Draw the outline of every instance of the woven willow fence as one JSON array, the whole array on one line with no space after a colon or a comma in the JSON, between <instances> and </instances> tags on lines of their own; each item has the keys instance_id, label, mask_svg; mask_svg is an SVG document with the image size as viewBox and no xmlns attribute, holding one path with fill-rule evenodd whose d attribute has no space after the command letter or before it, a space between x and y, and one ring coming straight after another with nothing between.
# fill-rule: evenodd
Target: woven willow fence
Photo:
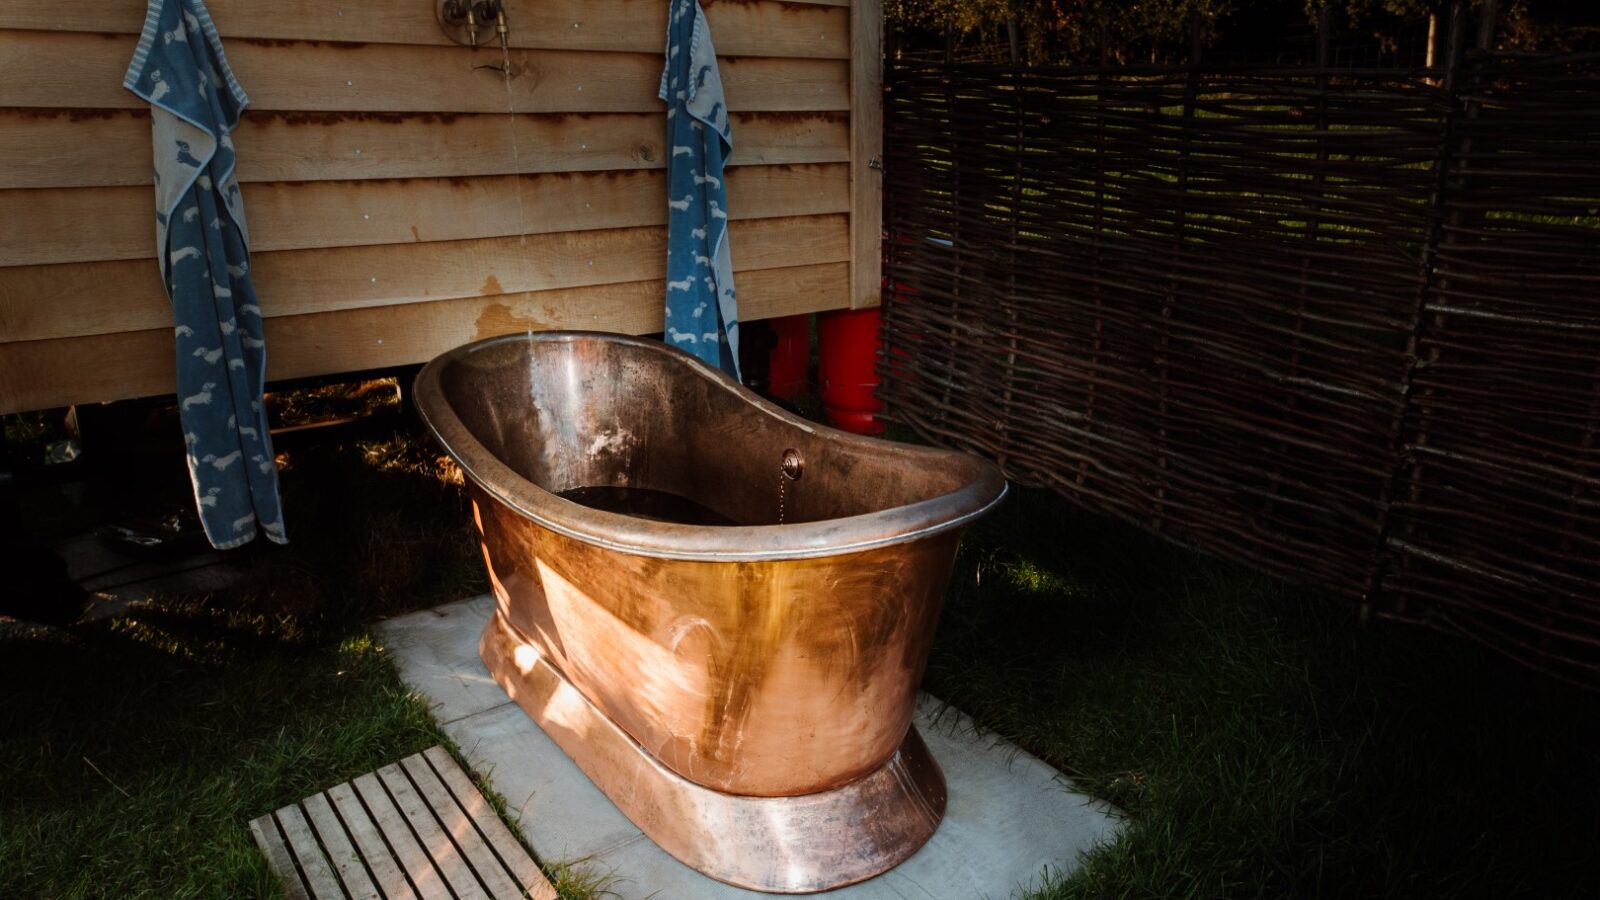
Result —
<instances>
[{"instance_id":1,"label":"woven willow fence","mask_svg":"<svg viewBox=\"0 0 1600 900\"><path fill-rule=\"evenodd\" d=\"M1480 641L1561 679L1600 688L1600 57L1528 58L1471 51L1430 72L1176 68L1097 71L935 65L892 68L888 78L886 200L889 227L883 396L891 416L930 438L996 458L1014 481L1052 488L1084 508L1135 522L1176 541L1334 590L1375 615L1423 624Z\"/></svg>"}]
</instances>

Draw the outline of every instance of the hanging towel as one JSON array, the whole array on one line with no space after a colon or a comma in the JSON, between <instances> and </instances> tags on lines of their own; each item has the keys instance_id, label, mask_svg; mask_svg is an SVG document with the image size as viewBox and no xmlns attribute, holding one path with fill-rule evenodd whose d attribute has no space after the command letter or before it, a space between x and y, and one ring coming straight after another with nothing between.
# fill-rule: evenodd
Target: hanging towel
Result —
<instances>
[{"instance_id":1,"label":"hanging towel","mask_svg":"<svg viewBox=\"0 0 1600 900\"><path fill-rule=\"evenodd\" d=\"M285 542L275 461L262 400L265 360L261 312L249 278L248 239L230 135L249 101L228 67L217 31L201 0L149 0L146 21L123 86L150 103L154 147L157 251L163 281L174 310L179 408L198 511L208 539L221 550L253 540L259 529L275 542Z\"/></svg>"},{"instance_id":2,"label":"hanging towel","mask_svg":"<svg viewBox=\"0 0 1600 900\"><path fill-rule=\"evenodd\" d=\"M731 129L710 32L698 0L674 0L670 5L665 64L658 95L667 102L667 159L669 223L664 339L738 378L738 317L727 230L728 218L724 171L732 146Z\"/></svg>"}]
</instances>

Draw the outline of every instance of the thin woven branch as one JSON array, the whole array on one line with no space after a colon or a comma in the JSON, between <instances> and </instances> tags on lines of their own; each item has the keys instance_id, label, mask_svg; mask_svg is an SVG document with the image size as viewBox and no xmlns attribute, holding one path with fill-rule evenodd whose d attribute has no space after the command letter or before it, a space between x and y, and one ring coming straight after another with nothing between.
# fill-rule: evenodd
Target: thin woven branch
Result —
<instances>
[{"instance_id":1,"label":"thin woven branch","mask_svg":"<svg viewBox=\"0 0 1600 900\"><path fill-rule=\"evenodd\" d=\"M1272 68L1017 69L957 64L898 66L888 76L885 204L889 231L882 394L891 416L929 438L1001 460L1012 480L1052 488L1083 507L1138 523L1173 540L1327 588L1380 616L1420 623L1480 641L1559 678L1600 689L1600 58L1470 54L1447 87L1428 73Z\"/></svg>"}]
</instances>

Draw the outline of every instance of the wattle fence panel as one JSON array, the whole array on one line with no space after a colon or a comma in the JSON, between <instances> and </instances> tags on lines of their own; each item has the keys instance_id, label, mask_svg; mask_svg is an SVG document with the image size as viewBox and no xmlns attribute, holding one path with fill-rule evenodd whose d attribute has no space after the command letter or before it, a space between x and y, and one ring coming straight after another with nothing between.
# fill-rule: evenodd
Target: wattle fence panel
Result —
<instances>
[{"instance_id":1,"label":"wattle fence panel","mask_svg":"<svg viewBox=\"0 0 1600 900\"><path fill-rule=\"evenodd\" d=\"M882 395L891 416L931 439L996 458L1016 482L1049 487L1086 509L1135 522L1170 539L1339 593L1370 613L1463 634L1562 679L1600 688L1600 56L1539 57L1475 52L1454 54L1439 71L1175 67L1090 70L942 64L892 66L887 79L885 181L887 255Z\"/></svg>"}]
</instances>

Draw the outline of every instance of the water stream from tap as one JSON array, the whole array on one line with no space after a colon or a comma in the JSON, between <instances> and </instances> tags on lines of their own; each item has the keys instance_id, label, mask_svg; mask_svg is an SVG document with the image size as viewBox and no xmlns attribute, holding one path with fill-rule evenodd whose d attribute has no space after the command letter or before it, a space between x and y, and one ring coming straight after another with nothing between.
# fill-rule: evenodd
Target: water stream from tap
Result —
<instances>
[{"instance_id":1,"label":"water stream from tap","mask_svg":"<svg viewBox=\"0 0 1600 900\"><path fill-rule=\"evenodd\" d=\"M517 137L518 121L511 81L513 76L508 41L501 40L502 60L501 70L506 93L508 117L508 127L514 183L514 193L517 209L517 223L520 257L526 267L524 283L531 285L533 272L531 262L526 256L528 230L523 199L522 171Z\"/></svg>"}]
</instances>

